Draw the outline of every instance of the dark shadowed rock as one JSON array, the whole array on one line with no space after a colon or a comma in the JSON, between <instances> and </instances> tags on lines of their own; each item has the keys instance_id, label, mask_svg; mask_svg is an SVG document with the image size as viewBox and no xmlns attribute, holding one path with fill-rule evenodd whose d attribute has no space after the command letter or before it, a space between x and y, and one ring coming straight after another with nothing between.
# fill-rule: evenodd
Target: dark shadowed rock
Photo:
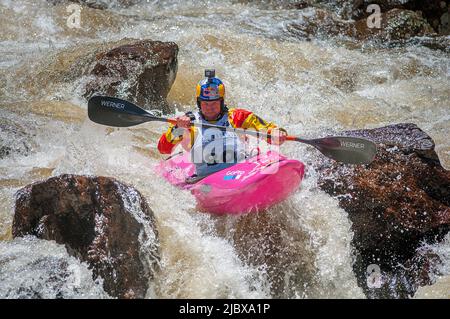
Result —
<instances>
[{"instance_id":1,"label":"dark shadowed rock","mask_svg":"<svg viewBox=\"0 0 450 319\"><path fill-rule=\"evenodd\" d=\"M293 28L307 29L310 31L317 29L322 32L329 30L329 35L335 35L334 32L340 28L343 20L360 21L356 26L359 30L359 34L357 34L360 39L366 39L370 30L363 30L363 24L366 24L367 18L376 12L371 7L369 11L369 5L378 5L382 18L388 22L389 29L382 32L379 30L372 30L374 34L380 33L383 36L407 38L409 33L412 36L418 33L426 31L428 33L438 33L441 35L448 35L450 32L449 22L450 10L450 5L449 1L436 0L425 1L421 0L265 0L261 1L245 0L238 0L235 2L244 3L250 3L265 7L272 9L317 9L328 12L327 15L333 15L334 25L328 21L321 21L321 16L317 19L310 19L300 24L295 24ZM319 26L324 22L326 25ZM432 27L432 32L428 29ZM392 14L388 14L391 10ZM406 30L401 31L402 28Z\"/></svg>"},{"instance_id":2,"label":"dark shadowed rock","mask_svg":"<svg viewBox=\"0 0 450 319\"><path fill-rule=\"evenodd\" d=\"M365 0L360 4L358 5L349 17L357 20L368 17L373 12L367 12L367 6L371 4L377 4L380 6L381 12L385 13L393 9L398 9L414 11L422 16L427 21L429 25L433 27L434 31L442 35L448 34L446 31L445 18L449 11L450 7L449 1L435 0L424 1L422 0ZM355 2L353 1L345 1L348 2Z\"/></svg>"},{"instance_id":3,"label":"dark shadowed rock","mask_svg":"<svg viewBox=\"0 0 450 319\"><path fill-rule=\"evenodd\" d=\"M286 23L286 31L290 34L301 39L324 38L333 38L341 44L353 48L357 48L367 44L373 47L387 47L409 45L421 45L437 50L448 51L448 39L444 36L450 33L450 5L442 4L442 1L432 1L432 6L428 7L427 3L415 1L352 1L342 0L326 1L310 0L299 11L300 18L296 23ZM366 8L371 4L380 4L380 22L379 27L375 24L374 11Z\"/></svg>"},{"instance_id":4,"label":"dark shadowed rock","mask_svg":"<svg viewBox=\"0 0 450 319\"><path fill-rule=\"evenodd\" d=\"M18 191L13 224L13 237L32 235L42 239L52 240L65 245L70 254L88 263L93 272L94 278L100 277L104 279L104 289L112 296L122 298L144 298L150 281L158 265L159 257L159 244L153 213L140 193L132 187L123 184L113 178L70 175L63 175L32 184Z\"/></svg>"},{"instance_id":5,"label":"dark shadowed rock","mask_svg":"<svg viewBox=\"0 0 450 319\"><path fill-rule=\"evenodd\" d=\"M393 268L384 267L380 269L380 283L379 287L374 287L366 290L367 297L372 298L388 297L393 298L400 298L413 297L418 288L434 284L437 275L441 275L438 265L442 262L439 256L430 250L419 248L414 256L403 262L399 263L397 267Z\"/></svg>"},{"instance_id":6,"label":"dark shadowed rock","mask_svg":"<svg viewBox=\"0 0 450 319\"><path fill-rule=\"evenodd\" d=\"M374 162L365 166L352 166L340 164L326 159L317 168L320 174L319 187L338 199L341 207L348 212L354 234L353 244L357 252L357 260L354 266L360 284L368 296L386 297L382 289L376 290L368 289L366 283L366 270L369 264L378 264L382 270L394 276L402 274L399 264L406 264L412 260L416 251L422 242L436 243L450 228L450 173L441 166L434 150L434 141L414 124L399 124L376 129L344 132L345 135L367 138L377 142L378 150ZM410 273L403 279L401 298L413 293L417 287L417 277Z\"/></svg>"},{"instance_id":7,"label":"dark shadowed rock","mask_svg":"<svg viewBox=\"0 0 450 319\"><path fill-rule=\"evenodd\" d=\"M370 40L389 41L404 40L412 37L419 36L433 35L435 31L423 17L420 13L408 10L398 9L393 9L389 11L381 14L381 27L379 28L374 27L370 28L368 27L366 19L358 20L355 24L355 37L362 40Z\"/></svg>"},{"instance_id":8,"label":"dark shadowed rock","mask_svg":"<svg viewBox=\"0 0 450 319\"><path fill-rule=\"evenodd\" d=\"M350 37L359 40L371 40L384 44L395 41L401 41L406 40L412 37L434 35L434 30L420 14L412 11L398 9L394 9L381 15L381 21L380 28L372 28L368 27L366 18L356 21L342 20L334 13L328 10L313 8L308 8L303 11L304 17L301 23L288 24L286 28L291 33L298 37L303 38L338 36Z\"/></svg>"},{"instance_id":9,"label":"dark shadowed rock","mask_svg":"<svg viewBox=\"0 0 450 319\"><path fill-rule=\"evenodd\" d=\"M90 73L92 78L86 85L86 89L84 95L87 99L96 94L104 94L126 99L149 109L161 108L163 112L173 112L166 100L167 95L175 79L177 68L177 61L178 47L175 43L146 40L120 46L112 49L108 51L97 54L95 63Z\"/></svg>"}]
</instances>

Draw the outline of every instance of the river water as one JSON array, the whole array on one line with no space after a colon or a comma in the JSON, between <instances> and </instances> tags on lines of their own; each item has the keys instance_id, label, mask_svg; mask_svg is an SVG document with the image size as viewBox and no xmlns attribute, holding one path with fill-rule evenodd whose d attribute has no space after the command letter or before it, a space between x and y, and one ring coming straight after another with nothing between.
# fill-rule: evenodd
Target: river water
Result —
<instances>
[{"instance_id":1,"label":"river water","mask_svg":"<svg viewBox=\"0 0 450 319\"><path fill-rule=\"evenodd\" d=\"M80 76L63 82L73 54L53 55L60 50L82 51L91 46L125 38L148 39L177 42L179 48L177 77L167 99L181 112L194 107L194 89L205 68L214 68L227 87L227 105L247 108L287 129L291 134L314 137L345 129L371 128L399 122L415 122L435 140L437 152L443 165L450 169L450 142L448 135L450 124L450 58L446 53L417 46L390 48L349 47L324 38L307 41L293 37L287 30L288 23L301 22L310 11L278 10L226 1L152 1L126 9L98 10L82 7L80 30L67 27L67 3L53 5L46 1L0 0L0 108L1 140L12 151L0 160L0 257L9 262L0 271L0 276L19 267L30 276L42 270L26 266L28 260L20 260L18 252L33 247L34 253L26 258L40 258L47 253L54 254L89 277L89 269L64 253L58 245L41 241L12 239L11 227L14 210L14 192L33 181L64 173L113 176L136 187L146 198L155 214L161 242L161 269L148 294L149 298L261 298L279 297L296 298L365 298L352 270L353 257L351 224L345 211L339 208L337 201L318 189L315 171L309 169L299 191L288 200L260 216L216 217L197 212L193 197L172 187L154 173L154 168L162 157L155 151L158 138L165 128L159 123L150 123L128 129L111 129L94 124L87 119L85 102L81 96L81 89L86 80ZM280 148L284 154L311 165L317 157L317 152L305 146L287 143ZM64 297L104 297L105 293L92 281L72 295L67 287L60 288ZM444 277L450 274L449 239L433 248L442 256ZM21 280L5 280L0 287L0 296L18 297L17 289ZM430 287L435 296L446 296L448 285ZM270 245L264 246L264 234L268 234ZM55 296L43 291L42 296Z\"/></svg>"}]
</instances>

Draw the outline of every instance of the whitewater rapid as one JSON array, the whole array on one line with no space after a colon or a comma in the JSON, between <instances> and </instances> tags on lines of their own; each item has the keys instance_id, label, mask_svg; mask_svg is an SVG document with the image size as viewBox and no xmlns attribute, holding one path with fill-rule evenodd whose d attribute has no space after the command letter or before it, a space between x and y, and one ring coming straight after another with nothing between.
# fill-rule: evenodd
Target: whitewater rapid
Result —
<instances>
[{"instance_id":1,"label":"whitewater rapid","mask_svg":"<svg viewBox=\"0 0 450 319\"><path fill-rule=\"evenodd\" d=\"M294 38L286 29L286 24L304 19L297 11L261 9L255 6L225 1L188 1L150 2L124 9L99 10L84 8L80 30L67 29L66 22L68 15L64 4L53 6L46 2L0 0L0 110L2 123L19 126L20 135L1 130L1 137L20 150L0 160L0 277L15 271L13 266L3 266L1 261L15 257L27 279L44 270L30 266L45 253L52 254L77 268L84 278L90 275L89 270L64 252L60 245L30 240L12 239L11 230L14 211L14 193L20 188L36 180L65 173L111 176L136 187L146 198L155 215L161 243L161 271L155 278L149 298L364 298L352 269L353 259L351 223L337 201L318 189L315 171L308 168L300 190L287 201L269 210L264 216L218 217L196 212L194 199L190 194L174 188L155 174L155 166L163 157L157 154L156 142L165 128L161 123L148 123L137 127L117 129L100 127L86 118L86 103L80 91L86 78L77 78L68 85L54 85L52 81L60 71L51 62L56 51L71 48L78 50L95 43L116 41L125 38L147 39L176 42L179 48L177 77L167 99L180 113L194 107L194 89L205 68L213 68L226 85L228 106L247 108L287 129L290 133L307 137L317 137L339 130L377 127L393 123L414 122L434 139L437 152L444 167L450 168L450 142L448 138L450 123L449 54L420 47L361 50L343 47L330 40L306 41ZM259 263L260 257L246 254L237 234L264 232L268 228L276 235L274 246L256 249L256 255L271 252L281 254L283 261ZM281 147L282 153L311 165L317 158L316 151L305 146L287 143ZM442 274L450 275L449 240L435 247L443 259ZM105 297L105 293L95 282L86 282L81 289L85 297ZM0 297L21 297L10 293L21 281L7 280L0 285ZM19 251L39 247L25 260L20 260ZM63 297L79 297L62 286ZM61 68L72 58L69 54L62 57ZM43 291L42 296L53 297L55 293Z\"/></svg>"}]
</instances>

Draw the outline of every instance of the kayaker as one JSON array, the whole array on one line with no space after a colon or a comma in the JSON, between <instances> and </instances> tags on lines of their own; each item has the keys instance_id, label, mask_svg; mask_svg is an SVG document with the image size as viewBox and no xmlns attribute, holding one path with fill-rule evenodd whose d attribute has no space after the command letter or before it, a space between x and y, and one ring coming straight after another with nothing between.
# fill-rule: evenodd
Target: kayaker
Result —
<instances>
[{"instance_id":1,"label":"kayaker","mask_svg":"<svg viewBox=\"0 0 450 319\"><path fill-rule=\"evenodd\" d=\"M189 182L195 182L210 174L228 167L246 158L245 148L242 139L232 132L208 128L199 129L191 126L191 122L206 123L228 127L247 129L252 129L269 133L273 137L266 142L273 144L280 145L285 141L287 135L286 130L279 128L273 123L265 121L250 111L244 109L228 108L225 104L225 88L223 82L215 76L215 70L205 70L205 78L198 83L196 89L196 96L198 111L188 112L184 115L176 118L176 125L170 124L168 130L159 138L158 149L161 154L171 154L176 145L182 142L183 148L191 150L192 161L196 166L196 174L186 180Z\"/></svg>"}]
</instances>

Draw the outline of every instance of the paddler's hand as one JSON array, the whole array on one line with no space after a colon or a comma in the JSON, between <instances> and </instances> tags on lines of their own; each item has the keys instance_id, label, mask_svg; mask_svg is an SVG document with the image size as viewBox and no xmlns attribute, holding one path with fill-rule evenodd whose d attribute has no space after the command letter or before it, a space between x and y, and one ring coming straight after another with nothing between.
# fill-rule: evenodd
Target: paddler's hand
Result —
<instances>
[{"instance_id":1,"label":"paddler's hand","mask_svg":"<svg viewBox=\"0 0 450 319\"><path fill-rule=\"evenodd\" d=\"M268 143L275 145L279 145L283 144L286 140L287 136L287 131L281 128L274 128L268 130L268 134L272 137L268 138Z\"/></svg>"},{"instance_id":2,"label":"paddler's hand","mask_svg":"<svg viewBox=\"0 0 450 319\"><path fill-rule=\"evenodd\" d=\"M177 127L182 128L189 128L191 123L191 119L188 116L185 115L175 118Z\"/></svg>"}]
</instances>

